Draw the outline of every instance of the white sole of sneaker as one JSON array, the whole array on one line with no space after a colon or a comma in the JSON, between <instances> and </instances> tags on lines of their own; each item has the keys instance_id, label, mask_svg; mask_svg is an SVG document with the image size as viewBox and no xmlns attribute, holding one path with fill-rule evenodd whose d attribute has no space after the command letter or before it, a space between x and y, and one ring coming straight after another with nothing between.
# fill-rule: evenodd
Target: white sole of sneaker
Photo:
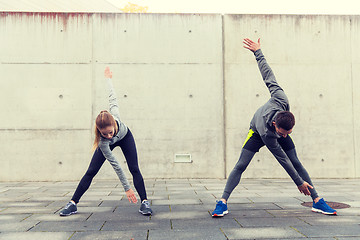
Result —
<instances>
[{"instance_id":1,"label":"white sole of sneaker","mask_svg":"<svg viewBox=\"0 0 360 240\"><path fill-rule=\"evenodd\" d=\"M221 214L213 214L212 217L222 217L227 214L228 214L228 210L225 211Z\"/></svg>"},{"instance_id":2,"label":"white sole of sneaker","mask_svg":"<svg viewBox=\"0 0 360 240\"><path fill-rule=\"evenodd\" d=\"M317 213L321 213L327 215L337 215L337 212L332 213L321 211L323 210L312 208L312 211Z\"/></svg>"},{"instance_id":3,"label":"white sole of sneaker","mask_svg":"<svg viewBox=\"0 0 360 240\"><path fill-rule=\"evenodd\" d=\"M61 216L69 216L77 213L77 211L73 212L69 213L71 214L58 214Z\"/></svg>"},{"instance_id":4,"label":"white sole of sneaker","mask_svg":"<svg viewBox=\"0 0 360 240\"><path fill-rule=\"evenodd\" d=\"M151 213L146 213L139 210L139 214L140 213L143 215L148 216L153 214Z\"/></svg>"}]
</instances>

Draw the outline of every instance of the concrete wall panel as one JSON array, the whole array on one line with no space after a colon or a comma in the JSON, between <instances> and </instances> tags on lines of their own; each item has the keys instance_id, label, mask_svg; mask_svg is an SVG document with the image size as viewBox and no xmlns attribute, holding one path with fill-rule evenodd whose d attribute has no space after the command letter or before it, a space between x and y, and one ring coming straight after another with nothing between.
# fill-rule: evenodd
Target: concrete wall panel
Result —
<instances>
[{"instance_id":1,"label":"concrete wall panel","mask_svg":"<svg viewBox=\"0 0 360 240\"><path fill-rule=\"evenodd\" d=\"M92 31L91 18L91 14L82 14L72 13L68 14L58 13L1 13L0 18L0 49L1 53L0 60L3 63L63 63L67 64L72 63L87 63L91 62Z\"/></svg>"},{"instance_id":2,"label":"concrete wall panel","mask_svg":"<svg viewBox=\"0 0 360 240\"><path fill-rule=\"evenodd\" d=\"M94 17L94 45L99 47L94 47L94 57L97 62L114 63L170 63L222 63L222 19L220 14L117 14L96 14Z\"/></svg>"},{"instance_id":3,"label":"concrete wall panel","mask_svg":"<svg viewBox=\"0 0 360 240\"><path fill-rule=\"evenodd\" d=\"M237 50L243 49L242 39L246 37L256 40L261 37L262 47L267 50L266 54L272 57L272 62L279 63L304 64L325 63L341 63L350 61L350 19L346 16L326 16L304 15L224 15L225 45L226 62L249 62L248 54L239 54ZM345 38L349 44L344 44Z\"/></svg>"},{"instance_id":4,"label":"concrete wall panel","mask_svg":"<svg viewBox=\"0 0 360 240\"><path fill-rule=\"evenodd\" d=\"M0 181L52 181L79 180L85 172L88 165L91 154L91 145L90 141L91 137L89 131L79 130L47 130L1 130L0 138L2 155L1 158L1 168Z\"/></svg>"},{"instance_id":5,"label":"concrete wall panel","mask_svg":"<svg viewBox=\"0 0 360 240\"><path fill-rule=\"evenodd\" d=\"M355 155L354 168L356 172L356 177L360 177L360 101L359 103L360 95L360 63L357 63L352 65L352 69L353 89L353 102L354 106L353 107L353 116L354 134L353 145L354 143Z\"/></svg>"},{"instance_id":6,"label":"concrete wall panel","mask_svg":"<svg viewBox=\"0 0 360 240\"><path fill-rule=\"evenodd\" d=\"M69 65L59 64L1 64L0 68L2 75L6 77L1 80L1 88L4 94L0 94L0 107L7 117L2 119L0 129L89 129L91 125L92 95L91 90L91 66L80 64Z\"/></svg>"},{"instance_id":7,"label":"concrete wall panel","mask_svg":"<svg viewBox=\"0 0 360 240\"><path fill-rule=\"evenodd\" d=\"M351 39L351 51L352 63L351 67L352 73L351 78L352 76L352 91L348 93L351 95L352 93L353 107L353 116L354 140L355 157L354 168L356 172L356 177L360 177L360 101L359 103L360 95L360 48L359 44L360 40L360 17L353 17L351 23L351 34L352 32Z\"/></svg>"}]
</instances>

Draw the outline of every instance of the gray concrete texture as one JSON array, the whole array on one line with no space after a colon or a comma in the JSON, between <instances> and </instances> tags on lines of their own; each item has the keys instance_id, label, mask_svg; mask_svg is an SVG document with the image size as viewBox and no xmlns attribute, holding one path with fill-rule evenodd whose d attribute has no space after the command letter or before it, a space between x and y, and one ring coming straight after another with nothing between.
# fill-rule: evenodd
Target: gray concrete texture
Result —
<instances>
[{"instance_id":1,"label":"gray concrete texture","mask_svg":"<svg viewBox=\"0 0 360 240\"><path fill-rule=\"evenodd\" d=\"M229 174L239 156L242 144L246 137L252 115L270 96L263 83L252 53L242 47L242 39L246 37L253 39L261 38L263 51L279 82L286 92L297 120L293 135L299 156L311 176L319 178L355 178L360 176L360 159L359 148L360 86L360 16L261 15L178 14L24 13L1 13L0 18L0 63L1 81L0 108L3 114L0 126L0 146L1 156L0 181L46 181L79 180L90 162L93 136L93 122L99 111L107 108L107 96L102 74L105 66L110 66L114 74L113 81L118 97L122 119L130 128L136 140L142 172L145 178L224 178ZM243 178L258 178L289 177L265 148L255 156ZM98 175L98 179L116 179L115 174L109 164L105 164ZM174 155L191 153L192 163L174 163ZM121 151L116 149L116 155L126 169Z\"/></svg>"},{"instance_id":2,"label":"gray concrete texture","mask_svg":"<svg viewBox=\"0 0 360 240\"><path fill-rule=\"evenodd\" d=\"M121 185L118 181L108 180L95 180L78 205L78 213L67 217L60 217L58 213L71 197L78 182L0 182L0 240L33 240L52 239L57 240L124 239L128 240L171 239L191 240L198 239L294 239L360 239L360 208L359 193L353 189L359 189L359 181L352 179L329 179L315 180L314 183L321 197L328 201L346 203L351 208L337 209L338 216L328 216L312 212L310 208L300 204L311 201L310 197L302 196L291 181L282 179L244 179L234 191L229 200L229 214L221 218L212 218L210 214L215 206L215 200L220 196L227 180L221 179L147 179L145 183L154 216L143 216L138 212L139 204L130 204L124 195Z\"/></svg>"}]
</instances>

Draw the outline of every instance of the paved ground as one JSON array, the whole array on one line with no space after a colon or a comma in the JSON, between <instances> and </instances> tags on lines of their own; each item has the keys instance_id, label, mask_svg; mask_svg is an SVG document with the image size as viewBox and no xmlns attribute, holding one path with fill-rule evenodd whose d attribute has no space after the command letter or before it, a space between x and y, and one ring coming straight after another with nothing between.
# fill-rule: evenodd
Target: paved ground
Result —
<instances>
[{"instance_id":1,"label":"paved ground","mask_svg":"<svg viewBox=\"0 0 360 240\"><path fill-rule=\"evenodd\" d=\"M328 201L339 202L351 205L352 207L338 210L338 216L327 216L311 212L310 208L302 206L301 203L310 201L309 197L301 195L291 180L264 179L260 180L243 179L240 185L234 191L229 202L229 214L219 219L210 218L210 212L215 208L215 199L219 198L225 184L225 180L203 179L183 179L177 180L155 179L147 179L146 182L148 194L155 214L150 217L142 216L138 211L139 205L130 204L124 197L123 189L118 181L94 181L88 192L84 196L78 207L78 214L67 217L59 217L58 212L68 202L78 182L0 182L0 239L12 240L33 239L40 240L45 239L56 240L133 239L138 240L147 239L151 240L202 239L313 239L360 239L360 181L356 179L329 179L313 180L319 193Z\"/></svg>"}]
</instances>

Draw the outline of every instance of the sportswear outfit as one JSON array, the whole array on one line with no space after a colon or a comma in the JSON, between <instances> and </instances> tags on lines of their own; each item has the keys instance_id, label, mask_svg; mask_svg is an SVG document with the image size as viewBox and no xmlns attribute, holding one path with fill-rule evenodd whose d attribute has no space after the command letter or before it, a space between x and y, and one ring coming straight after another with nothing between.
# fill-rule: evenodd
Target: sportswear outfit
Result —
<instances>
[{"instance_id":1,"label":"sportswear outfit","mask_svg":"<svg viewBox=\"0 0 360 240\"><path fill-rule=\"evenodd\" d=\"M107 83L109 92L109 111L114 118L118 126L118 132L110 139L101 136L98 147L94 153L87 171L80 181L76 190L71 200L77 204L82 196L88 189L93 179L100 169L106 159L107 159L115 171L125 191L128 191L131 187L120 165L112 151L115 147L119 146L121 148L127 163L129 169L133 177L134 186L142 201L142 205L139 211L144 214L151 214L152 212L147 201L143 201L147 198L144 182L138 164L137 152L135 142L132 133L124 123L120 121L120 115L116 95L114 91L111 79L107 79ZM67 214L66 208L74 209L73 205L69 205L59 214L65 216L72 214ZM145 209L147 213L144 213Z\"/></svg>"},{"instance_id":2,"label":"sportswear outfit","mask_svg":"<svg viewBox=\"0 0 360 240\"><path fill-rule=\"evenodd\" d=\"M260 49L254 52L255 57L264 82L270 91L271 98L262 106L256 111L250 123L250 128L247 139L246 139L241 152L240 157L234 168L230 174L227 181L222 197L227 200L235 187L239 184L242 174L249 164L256 152L258 152L261 147L266 146L289 175L297 186L301 185L306 181L312 186L313 186L312 182L306 170L298 159L293 141L289 135L284 138L277 133L273 124L276 114L281 111L289 111L290 108L288 99L283 90L278 84L274 75L261 50ZM218 203L216 208L212 215L218 216L222 216L228 212L227 208L220 203ZM319 196L314 188L309 190L313 200Z\"/></svg>"}]
</instances>

